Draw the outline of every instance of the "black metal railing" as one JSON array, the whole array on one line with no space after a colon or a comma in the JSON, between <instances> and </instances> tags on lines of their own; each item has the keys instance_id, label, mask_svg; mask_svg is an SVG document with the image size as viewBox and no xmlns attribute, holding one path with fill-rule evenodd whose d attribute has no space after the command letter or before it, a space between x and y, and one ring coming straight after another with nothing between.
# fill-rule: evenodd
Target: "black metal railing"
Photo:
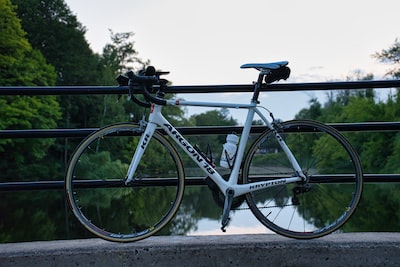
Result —
<instances>
[{"instance_id":1,"label":"black metal railing","mask_svg":"<svg viewBox=\"0 0 400 267\"><path fill-rule=\"evenodd\" d=\"M52 87L0 87L0 95L78 95L101 94L128 94L128 88L123 86L119 87L111 86L56 86ZM400 80L384 80L382 81L331 82L325 83L295 83L277 84L269 85L268 88L262 88L261 91L294 91L327 90L381 88L395 88L400 87ZM96 130L96 128L87 128L85 129L41 129L19 130L0 130L0 138L51 138L84 137ZM185 86L170 86L166 92L169 93L212 93L235 92L252 92L254 86L250 85L207 85ZM343 123L329 124L340 131L400 131L400 122L369 122L367 123ZM45 181L19 182L0 182L0 191L29 190L63 189L63 181L55 180ZM184 127L178 129L185 135L224 134L234 132L241 132L242 127L234 126L234 127ZM400 182L400 174L365 174L365 182ZM203 178L189 178L187 185L195 185L204 184ZM252 129L252 133L261 133L266 127L256 126Z\"/></svg>"},{"instance_id":2,"label":"black metal railing","mask_svg":"<svg viewBox=\"0 0 400 267\"><path fill-rule=\"evenodd\" d=\"M128 94L128 86L46 86L24 87L6 86L4 87L0 87L0 95L77 95L100 94ZM272 84L267 87L262 87L260 91L304 91L327 90L356 89L363 89L372 88L376 89L381 88L393 88L400 87L400 80L381 80L379 81L364 81L342 82L308 83L292 83ZM201 85L179 86L169 86L165 93L216 93L239 92L252 92L254 88L252 84L246 84L242 85Z\"/></svg>"}]
</instances>

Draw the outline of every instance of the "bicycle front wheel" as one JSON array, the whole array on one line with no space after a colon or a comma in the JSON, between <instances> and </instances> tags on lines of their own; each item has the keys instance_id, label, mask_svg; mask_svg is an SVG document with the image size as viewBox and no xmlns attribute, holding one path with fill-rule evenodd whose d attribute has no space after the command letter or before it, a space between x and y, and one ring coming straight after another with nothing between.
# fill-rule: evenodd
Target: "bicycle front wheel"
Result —
<instances>
[{"instance_id":1,"label":"bicycle front wheel","mask_svg":"<svg viewBox=\"0 0 400 267\"><path fill-rule=\"evenodd\" d=\"M85 228L97 236L110 241L125 242L136 241L150 236L161 230L173 217L178 209L184 193L184 170L178 153L168 140L156 131L145 152L135 174L133 183L128 186L123 183L134 151L139 144L139 140L142 133L141 128L134 124L125 123L108 126L97 131L89 136L78 146L71 159L66 173L65 184L66 196L74 215ZM165 229L164 234L170 234L169 229Z\"/></svg>"},{"instance_id":2,"label":"bicycle front wheel","mask_svg":"<svg viewBox=\"0 0 400 267\"><path fill-rule=\"evenodd\" d=\"M291 238L306 239L321 237L337 230L349 219L356 209L362 194L363 181L361 165L356 152L342 134L333 128L315 121L301 120L296 120L282 123L279 133L297 160L304 173L307 177L307 181L290 184L279 185L247 194L246 199L249 206L256 218L267 227L277 233ZM258 137L249 149L244 163L243 174L243 183L249 183L266 180L273 180L279 178L292 177L297 175L291 164L276 139L274 130L267 130Z\"/></svg>"}]
</instances>

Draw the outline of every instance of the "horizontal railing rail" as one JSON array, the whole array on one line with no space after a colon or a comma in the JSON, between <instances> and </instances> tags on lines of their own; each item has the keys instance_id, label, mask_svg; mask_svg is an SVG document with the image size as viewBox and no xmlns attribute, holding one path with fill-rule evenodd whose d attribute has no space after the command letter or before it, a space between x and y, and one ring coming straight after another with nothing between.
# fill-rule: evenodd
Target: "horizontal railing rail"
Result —
<instances>
[{"instance_id":1,"label":"horizontal railing rail","mask_svg":"<svg viewBox=\"0 0 400 267\"><path fill-rule=\"evenodd\" d=\"M74 137L84 137L99 129L97 128L84 128L80 129L39 129L17 130L0 130L0 138L51 138ZM349 132L354 131L400 131L400 122L366 122L364 123L330 123L326 124L335 128L339 131L345 131ZM198 126L196 127L178 127L178 129L182 134L187 135L217 134L226 134L234 132L238 133L242 132L243 127L239 126L225 126L221 127L217 126L206 126L204 127ZM265 126L253 126L250 133L260 133L267 129ZM165 134L161 129L160 131Z\"/></svg>"},{"instance_id":2,"label":"horizontal railing rail","mask_svg":"<svg viewBox=\"0 0 400 267\"><path fill-rule=\"evenodd\" d=\"M59 190L64 189L64 180L49 180L47 181L37 181L15 182L4 182L0 183L0 191L25 191L50 190L57 189ZM378 183L387 182L391 183L396 182L400 182L400 174L364 174L364 182L371 183ZM121 180L117 181L83 181L85 187L95 188L96 187L113 187L124 186ZM195 186L206 185L205 180L206 177L189 177L185 179L185 186ZM333 178L331 176L329 182L341 182L339 183L353 182L353 179L349 179L349 177L337 175L337 176ZM164 179L156 179L150 182L146 180L146 186L156 185L160 186L160 180ZM162 181L164 186L175 185L176 180L171 181ZM311 182L312 183L317 181L321 182L321 180L326 180L327 175L323 175L323 179L318 180L318 177L314 178Z\"/></svg>"},{"instance_id":3,"label":"horizontal railing rail","mask_svg":"<svg viewBox=\"0 0 400 267\"><path fill-rule=\"evenodd\" d=\"M18 87L9 87L0 87L0 95L81 95L104 94L128 94L128 87L124 86L52 86ZM273 84L262 88L261 91L301 91L324 90L363 89L372 88L376 89L381 88L395 88L400 87L400 80L383 80L379 81L332 82L318 83L291 83ZM0 138L84 138L98 128L86 128L84 129L37 129L15 130L0 130ZM169 86L166 93L213 93L236 92L253 92L253 85L248 84L246 85L201 85L179 86ZM59 180L43 180L41 181L11 182L4 182L0 183L0 191L42 190L55 189L62 189L64 186L64 182ZM340 131L400 131L400 122L366 122L364 123L331 123L330 125ZM242 131L242 127L236 126L229 126L225 127L182 127L178 129L185 135L224 134ZM365 182L400 182L400 174L364 174ZM204 185L204 177L192 177L187 179L187 185ZM264 126L256 126L252 129L252 133L259 133L265 130Z\"/></svg>"},{"instance_id":4,"label":"horizontal railing rail","mask_svg":"<svg viewBox=\"0 0 400 267\"><path fill-rule=\"evenodd\" d=\"M42 86L26 87L4 86L0 88L0 95L76 95L99 94L128 94L128 86ZM271 84L266 87L262 87L260 91L303 91L326 90L359 89L376 88L391 88L400 87L400 80L381 80L377 81L364 81L342 82L307 83L283 83ZM213 93L236 92L252 92L254 88L252 84L246 84L242 85L200 85L178 86L169 86L165 93Z\"/></svg>"}]
</instances>

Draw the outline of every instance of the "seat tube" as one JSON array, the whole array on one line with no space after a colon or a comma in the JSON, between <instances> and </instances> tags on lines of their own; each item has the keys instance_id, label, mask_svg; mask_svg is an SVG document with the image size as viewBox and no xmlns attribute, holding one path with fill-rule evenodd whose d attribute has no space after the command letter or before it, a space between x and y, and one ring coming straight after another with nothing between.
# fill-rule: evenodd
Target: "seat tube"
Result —
<instances>
[{"instance_id":1,"label":"seat tube","mask_svg":"<svg viewBox=\"0 0 400 267\"><path fill-rule=\"evenodd\" d=\"M248 138L249 138L252 122L254 117L255 111L254 107L248 110L248 114L247 115L245 124L243 128L242 134L241 134L239 146L236 155L235 163L234 165L228 182L229 182L230 185L236 185L238 181L238 178L242 160L243 160L245 150ZM253 102L254 106L256 106L256 102Z\"/></svg>"}]
</instances>

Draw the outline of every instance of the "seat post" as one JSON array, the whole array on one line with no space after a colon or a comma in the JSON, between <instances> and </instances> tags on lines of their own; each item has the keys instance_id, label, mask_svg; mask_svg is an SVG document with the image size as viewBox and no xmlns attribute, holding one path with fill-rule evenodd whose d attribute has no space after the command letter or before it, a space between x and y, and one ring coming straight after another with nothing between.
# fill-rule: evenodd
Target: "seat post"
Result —
<instances>
[{"instance_id":1,"label":"seat post","mask_svg":"<svg viewBox=\"0 0 400 267\"><path fill-rule=\"evenodd\" d=\"M264 76L270 72L269 70L261 70L259 73L258 79L255 85L254 86L254 90L253 94L252 101L258 104L259 104L258 98L259 96L260 91L264 77Z\"/></svg>"}]
</instances>

